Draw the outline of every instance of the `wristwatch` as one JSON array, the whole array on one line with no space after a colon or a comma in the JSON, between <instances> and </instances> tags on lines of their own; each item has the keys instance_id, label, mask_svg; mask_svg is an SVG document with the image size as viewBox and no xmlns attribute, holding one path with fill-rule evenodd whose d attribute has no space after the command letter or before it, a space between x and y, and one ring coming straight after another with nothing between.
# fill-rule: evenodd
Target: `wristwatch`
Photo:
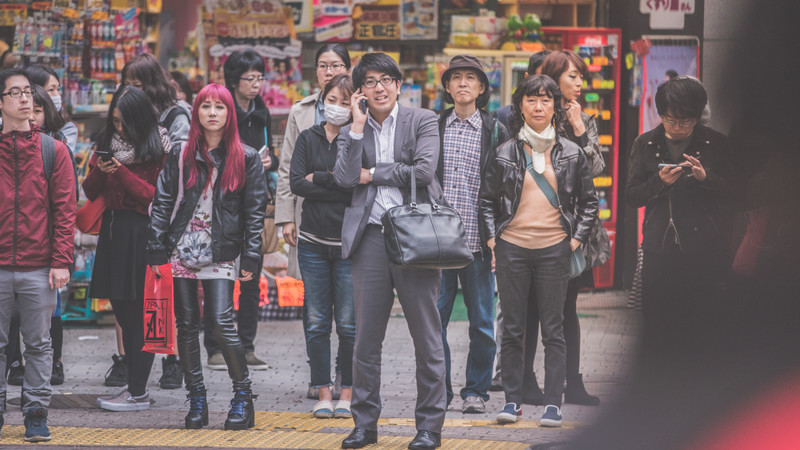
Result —
<instances>
[{"instance_id":1,"label":"wristwatch","mask_svg":"<svg viewBox=\"0 0 800 450\"><path fill-rule=\"evenodd\" d=\"M372 180L374 175L375 169L375 167L373 167L369 169L370 179L371 182Z\"/></svg>"}]
</instances>

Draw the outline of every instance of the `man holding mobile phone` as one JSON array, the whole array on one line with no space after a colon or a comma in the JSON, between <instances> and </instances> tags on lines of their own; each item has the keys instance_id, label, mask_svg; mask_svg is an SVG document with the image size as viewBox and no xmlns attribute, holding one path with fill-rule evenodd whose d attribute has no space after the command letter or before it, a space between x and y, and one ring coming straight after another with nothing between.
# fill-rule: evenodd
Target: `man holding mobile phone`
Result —
<instances>
[{"instance_id":1,"label":"man holding mobile phone","mask_svg":"<svg viewBox=\"0 0 800 450\"><path fill-rule=\"evenodd\" d=\"M645 207L642 247L644 254L642 269L645 334L642 355L664 355L653 345L663 345L675 335L672 325L685 322L686 316L704 317L703 308L708 305L724 265L729 218L727 212L732 191L729 162L726 156L728 146L726 136L699 123L707 101L707 93L699 80L681 75L660 85L654 99L663 124L635 139L630 157L626 198L630 206Z\"/></svg>"}]
</instances>

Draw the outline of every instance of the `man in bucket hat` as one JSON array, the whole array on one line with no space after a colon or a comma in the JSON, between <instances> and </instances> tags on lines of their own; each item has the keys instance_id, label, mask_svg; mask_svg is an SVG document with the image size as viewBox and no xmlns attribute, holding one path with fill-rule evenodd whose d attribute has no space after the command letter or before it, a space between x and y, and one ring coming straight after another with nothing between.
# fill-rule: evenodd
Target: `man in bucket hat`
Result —
<instances>
[{"instance_id":1,"label":"man in bucket hat","mask_svg":"<svg viewBox=\"0 0 800 450\"><path fill-rule=\"evenodd\" d=\"M442 336L445 353L447 397L448 406L454 397L452 388L450 354L447 338L447 330L460 280L465 304L468 312L470 345L467 361L465 386L460 391L463 413L485 413L485 401L489 399L488 391L491 381L495 349L493 324L494 314L494 275L492 271L492 253L486 245L486 239L480 235L478 224L478 195L485 168L496 147L509 139L506 127L484 110L490 96L489 80L480 61L472 55L456 55L451 61L441 80L445 90L444 101L455 105L440 115L439 122L441 145L437 175L447 200L461 215L465 228L469 245L474 254L474 262L461 269L443 270L438 305L442 323Z\"/></svg>"}]
</instances>

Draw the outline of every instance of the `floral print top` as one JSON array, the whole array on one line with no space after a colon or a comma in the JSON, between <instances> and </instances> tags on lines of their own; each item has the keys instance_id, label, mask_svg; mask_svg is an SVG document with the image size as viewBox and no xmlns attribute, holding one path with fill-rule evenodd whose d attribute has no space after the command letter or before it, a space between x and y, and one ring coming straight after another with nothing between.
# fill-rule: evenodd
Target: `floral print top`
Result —
<instances>
[{"instance_id":1,"label":"floral print top","mask_svg":"<svg viewBox=\"0 0 800 450\"><path fill-rule=\"evenodd\" d=\"M225 279L236 280L238 260L218 263L213 263L212 250L212 240L211 233L213 206L213 185L216 181L217 175L217 168L212 168L212 177L214 182L204 190L196 206L193 217L190 221L184 233L181 237L171 257L171 262L173 277L193 279Z\"/></svg>"}]
</instances>

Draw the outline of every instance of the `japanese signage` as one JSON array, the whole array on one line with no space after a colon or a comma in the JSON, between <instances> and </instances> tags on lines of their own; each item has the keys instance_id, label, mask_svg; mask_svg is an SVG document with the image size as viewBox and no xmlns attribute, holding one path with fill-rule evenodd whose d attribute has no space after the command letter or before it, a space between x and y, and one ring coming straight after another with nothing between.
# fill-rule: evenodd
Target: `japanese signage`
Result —
<instances>
[{"instance_id":1,"label":"japanese signage","mask_svg":"<svg viewBox=\"0 0 800 450\"><path fill-rule=\"evenodd\" d=\"M684 19L686 14L694 14L695 10L695 0L640 0L640 13L650 15L650 29L674 29L679 30L684 28Z\"/></svg>"},{"instance_id":2,"label":"japanese signage","mask_svg":"<svg viewBox=\"0 0 800 450\"><path fill-rule=\"evenodd\" d=\"M0 7L0 26L14 26L17 19L21 21L27 19L27 5L23 4L2 4Z\"/></svg>"},{"instance_id":3,"label":"japanese signage","mask_svg":"<svg viewBox=\"0 0 800 450\"><path fill-rule=\"evenodd\" d=\"M400 17L398 5L365 5L360 5L361 14L354 14L358 19L354 21L355 29L355 40L391 40L400 39Z\"/></svg>"}]
</instances>

